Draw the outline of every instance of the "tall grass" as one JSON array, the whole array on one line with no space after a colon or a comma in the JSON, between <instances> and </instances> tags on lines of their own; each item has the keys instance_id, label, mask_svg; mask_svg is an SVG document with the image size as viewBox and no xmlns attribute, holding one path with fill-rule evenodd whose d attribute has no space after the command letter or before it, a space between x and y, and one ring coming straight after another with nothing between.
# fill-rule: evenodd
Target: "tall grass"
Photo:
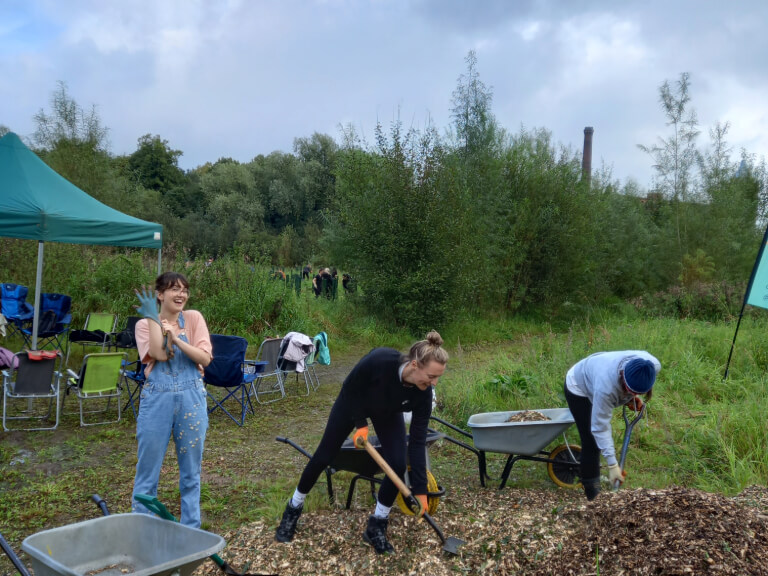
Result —
<instances>
[{"instance_id":1,"label":"tall grass","mask_svg":"<svg viewBox=\"0 0 768 576\"><path fill-rule=\"evenodd\" d=\"M624 317L604 317L599 324L588 322L573 324L568 331L543 331L541 325L529 326L523 321L508 322L508 328L517 335L514 339L476 348L462 346L455 354L439 386L439 397L444 417L462 424L475 412L552 408L566 405L562 390L565 374L571 365L586 355L602 350L645 349L657 356L662 364L662 370L644 421L634 430L627 464L632 486L662 486L681 485L732 493L752 484L764 484L768 474L768 429L765 425L768 401L764 368L766 321L747 317L742 324L728 379L724 380L723 375L735 324L713 324L705 322ZM620 448L624 426L619 410L615 412L613 425L615 444ZM579 441L574 427L568 433L569 441Z\"/></svg>"}]
</instances>

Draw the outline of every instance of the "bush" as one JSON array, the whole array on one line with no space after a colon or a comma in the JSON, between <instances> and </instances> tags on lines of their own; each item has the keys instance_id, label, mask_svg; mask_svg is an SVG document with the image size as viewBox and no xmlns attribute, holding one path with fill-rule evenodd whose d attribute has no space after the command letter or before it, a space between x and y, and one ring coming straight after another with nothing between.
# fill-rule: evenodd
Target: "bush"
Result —
<instances>
[{"instance_id":1,"label":"bush","mask_svg":"<svg viewBox=\"0 0 768 576\"><path fill-rule=\"evenodd\" d=\"M672 317L682 319L693 319L710 321L729 320L737 316L740 312L744 296L745 287L743 283L722 282L695 283L689 287L675 286L651 296L644 296L633 300L634 306L641 312L648 316L659 317Z\"/></svg>"}]
</instances>

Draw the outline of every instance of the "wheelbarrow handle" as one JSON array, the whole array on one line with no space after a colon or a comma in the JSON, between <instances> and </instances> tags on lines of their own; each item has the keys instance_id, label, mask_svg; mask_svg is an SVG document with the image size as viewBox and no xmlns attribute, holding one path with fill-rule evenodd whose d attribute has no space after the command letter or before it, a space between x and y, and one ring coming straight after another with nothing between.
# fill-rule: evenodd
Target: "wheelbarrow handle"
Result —
<instances>
[{"instance_id":1,"label":"wheelbarrow handle","mask_svg":"<svg viewBox=\"0 0 768 576\"><path fill-rule=\"evenodd\" d=\"M152 512L158 516L164 519L178 522L174 515L170 513L166 507L155 497L142 494L135 494L134 498Z\"/></svg>"},{"instance_id":2,"label":"wheelbarrow handle","mask_svg":"<svg viewBox=\"0 0 768 576\"><path fill-rule=\"evenodd\" d=\"M2 535L0 533L0 546L12 563L21 576L30 576L30 574L26 567Z\"/></svg>"},{"instance_id":3,"label":"wheelbarrow handle","mask_svg":"<svg viewBox=\"0 0 768 576\"><path fill-rule=\"evenodd\" d=\"M285 437L277 436L275 440L289 445L301 453L310 460L312 458L312 454L311 454L306 450L291 440Z\"/></svg>"}]
</instances>

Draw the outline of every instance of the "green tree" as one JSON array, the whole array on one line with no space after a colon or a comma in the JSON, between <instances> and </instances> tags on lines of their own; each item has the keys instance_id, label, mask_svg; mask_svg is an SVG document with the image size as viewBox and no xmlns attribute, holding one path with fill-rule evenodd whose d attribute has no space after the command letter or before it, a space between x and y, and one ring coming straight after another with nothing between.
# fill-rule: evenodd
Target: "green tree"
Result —
<instances>
[{"instance_id":1,"label":"green tree","mask_svg":"<svg viewBox=\"0 0 768 576\"><path fill-rule=\"evenodd\" d=\"M138 139L137 149L128 159L127 168L130 172L132 177L147 189L155 190L164 195L174 189L183 187L185 180L184 172L178 167L178 160L184 154L180 151L172 149L167 141L156 135L145 134Z\"/></svg>"},{"instance_id":2,"label":"green tree","mask_svg":"<svg viewBox=\"0 0 768 576\"><path fill-rule=\"evenodd\" d=\"M51 112L41 109L34 117L36 124L33 141L41 158L54 170L91 195L102 201L112 205L120 201L114 195L114 175L109 155L108 130L102 124L95 105L86 112L69 94L65 82L59 82L57 90L51 95Z\"/></svg>"},{"instance_id":3,"label":"green tree","mask_svg":"<svg viewBox=\"0 0 768 576\"><path fill-rule=\"evenodd\" d=\"M738 167L731 160L731 149L726 139L730 124L718 124L710 130L711 150L701 155L700 166L702 181L702 192L707 202L706 229L700 240L700 250L711 257L712 265L722 279L738 281L748 277L754 258L754 248L759 244L759 231L757 226L759 199L759 184L754 177L748 157L743 157Z\"/></svg>"},{"instance_id":4,"label":"green tree","mask_svg":"<svg viewBox=\"0 0 768 576\"><path fill-rule=\"evenodd\" d=\"M669 199L673 205L677 240L677 254L681 266L683 257L689 250L690 239L688 235L696 215L692 213L692 202L697 199L694 170L700 157L695 144L699 134L697 115L694 109L690 108L690 73L682 73L673 88L667 80L659 88L660 102L667 120L666 124L673 130L669 137L659 137L657 143L651 146L637 145L640 149L648 154L653 159L656 176L654 190Z\"/></svg>"},{"instance_id":5,"label":"green tree","mask_svg":"<svg viewBox=\"0 0 768 576\"><path fill-rule=\"evenodd\" d=\"M488 87L480 80L477 68L477 58L476 54L472 49L465 58L467 69L465 74L460 75L457 86L453 93L451 114L457 142L466 155L470 155L486 149L494 143L494 136L496 129L496 122L491 110L493 96L492 89Z\"/></svg>"},{"instance_id":6,"label":"green tree","mask_svg":"<svg viewBox=\"0 0 768 576\"><path fill-rule=\"evenodd\" d=\"M435 130L430 128L423 133L413 130L403 135L400 121L393 124L390 136L386 136L380 124L376 129L377 147L369 151L353 148L341 152L337 179L338 217L328 223L327 234L335 240L331 255L336 263L355 270L363 290L364 302L372 312L418 332L441 325L452 308L454 250L457 245L453 224L455 216L444 196L444 188L440 182L440 163L443 151Z\"/></svg>"}]
</instances>

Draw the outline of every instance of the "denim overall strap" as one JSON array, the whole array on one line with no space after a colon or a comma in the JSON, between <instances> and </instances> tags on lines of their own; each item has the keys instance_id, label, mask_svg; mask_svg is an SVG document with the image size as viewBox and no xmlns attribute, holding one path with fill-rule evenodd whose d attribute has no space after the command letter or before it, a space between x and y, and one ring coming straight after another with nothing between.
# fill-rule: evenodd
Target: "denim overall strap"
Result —
<instances>
[{"instance_id":1,"label":"denim overall strap","mask_svg":"<svg viewBox=\"0 0 768 576\"><path fill-rule=\"evenodd\" d=\"M179 486L181 497L181 523L194 527L200 527L200 476L205 437L208 425L207 400L202 378L195 363L174 344L173 349L174 356L163 362L157 362L149 375L143 388L137 426L138 458L134 488L134 494L146 494L156 496L162 462L171 436L173 436L180 475ZM188 343L182 312L179 316L180 339ZM137 512L145 512L146 508L134 500L132 509Z\"/></svg>"}]
</instances>

